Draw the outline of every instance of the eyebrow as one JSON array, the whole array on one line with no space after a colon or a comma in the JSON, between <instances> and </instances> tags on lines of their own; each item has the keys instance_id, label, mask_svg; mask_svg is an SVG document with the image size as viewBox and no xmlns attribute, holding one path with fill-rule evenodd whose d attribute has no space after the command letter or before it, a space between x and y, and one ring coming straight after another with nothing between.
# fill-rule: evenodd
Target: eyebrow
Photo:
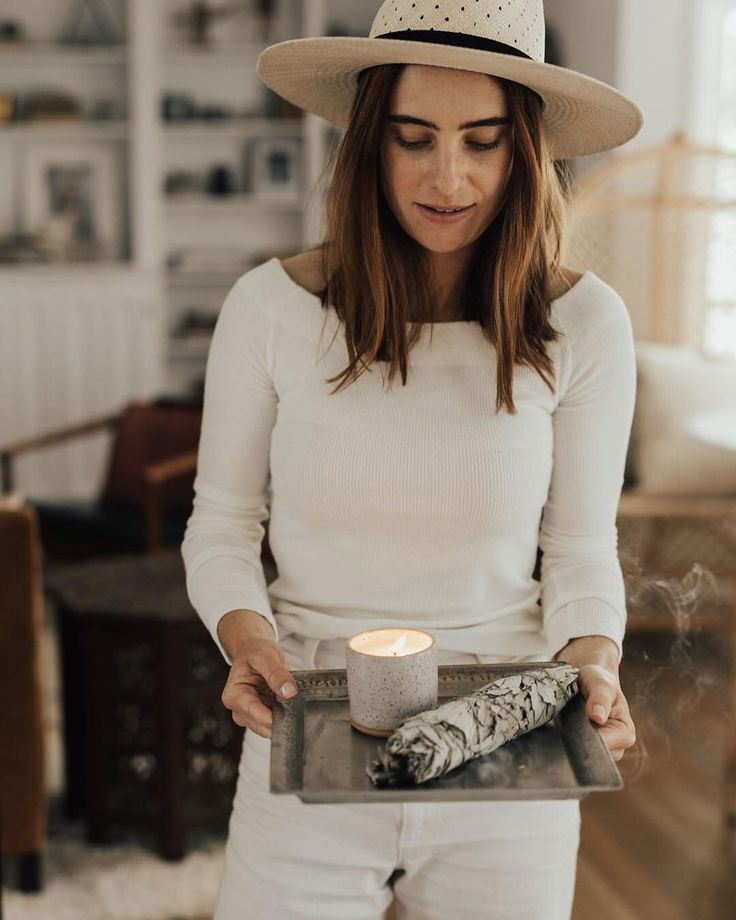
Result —
<instances>
[{"instance_id":1,"label":"eyebrow","mask_svg":"<svg viewBox=\"0 0 736 920\"><path fill-rule=\"evenodd\" d=\"M495 116L488 118L463 123L458 126L458 130L464 130L477 127L488 126L492 126L511 123L511 117L506 117ZM416 117L408 115L397 114L388 116L388 121L392 123L403 124L414 124L430 128L439 131L439 127L432 122Z\"/></svg>"}]
</instances>

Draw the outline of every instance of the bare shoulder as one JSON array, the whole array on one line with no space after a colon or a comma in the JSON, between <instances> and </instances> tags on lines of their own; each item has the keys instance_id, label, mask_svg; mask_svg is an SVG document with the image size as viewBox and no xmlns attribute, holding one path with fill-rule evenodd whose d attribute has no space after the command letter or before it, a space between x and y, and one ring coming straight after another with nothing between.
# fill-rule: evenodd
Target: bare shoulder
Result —
<instances>
[{"instance_id":1,"label":"bare shoulder","mask_svg":"<svg viewBox=\"0 0 736 920\"><path fill-rule=\"evenodd\" d=\"M284 269L292 280L310 293L317 295L325 288L325 281L322 269L322 251L321 246L280 260Z\"/></svg>"},{"instance_id":2,"label":"bare shoulder","mask_svg":"<svg viewBox=\"0 0 736 920\"><path fill-rule=\"evenodd\" d=\"M573 270L564 266L560 266L560 271L563 277L556 277L553 282L552 300L563 296L583 277L582 273Z\"/></svg>"}]
</instances>

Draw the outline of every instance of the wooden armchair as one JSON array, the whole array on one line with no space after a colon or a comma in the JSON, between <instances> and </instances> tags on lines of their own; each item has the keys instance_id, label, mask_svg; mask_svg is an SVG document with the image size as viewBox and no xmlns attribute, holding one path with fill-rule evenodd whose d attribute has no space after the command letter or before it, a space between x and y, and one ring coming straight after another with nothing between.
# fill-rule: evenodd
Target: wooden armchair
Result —
<instances>
[{"instance_id":1,"label":"wooden armchair","mask_svg":"<svg viewBox=\"0 0 736 920\"><path fill-rule=\"evenodd\" d=\"M94 502L25 500L37 511L45 558L52 560L66 560L126 552L153 553L181 542L188 517L191 513L202 409L201 402L190 403L174 400L133 401L118 412L7 445L0 450L0 472L3 494L13 491L13 460L21 455L108 428L115 433L102 492Z\"/></svg>"}]
</instances>

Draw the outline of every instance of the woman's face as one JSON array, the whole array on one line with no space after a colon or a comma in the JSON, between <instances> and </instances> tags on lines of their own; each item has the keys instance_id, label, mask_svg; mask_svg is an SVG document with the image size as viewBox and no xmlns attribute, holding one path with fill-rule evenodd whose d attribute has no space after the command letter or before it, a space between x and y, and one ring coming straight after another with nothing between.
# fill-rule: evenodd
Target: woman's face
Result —
<instances>
[{"instance_id":1,"label":"woman's face","mask_svg":"<svg viewBox=\"0 0 736 920\"><path fill-rule=\"evenodd\" d=\"M406 65L396 83L383 136L381 152L381 177L385 196L395 216L406 232L427 249L437 253L449 253L463 249L479 238L498 212L511 171L512 159L512 135L505 96L498 82L487 75L452 69L421 65ZM449 217L438 216L426 206L438 208L468 208L460 214ZM505 121L501 124L487 124L488 119ZM487 121L468 128L466 123Z\"/></svg>"}]
</instances>

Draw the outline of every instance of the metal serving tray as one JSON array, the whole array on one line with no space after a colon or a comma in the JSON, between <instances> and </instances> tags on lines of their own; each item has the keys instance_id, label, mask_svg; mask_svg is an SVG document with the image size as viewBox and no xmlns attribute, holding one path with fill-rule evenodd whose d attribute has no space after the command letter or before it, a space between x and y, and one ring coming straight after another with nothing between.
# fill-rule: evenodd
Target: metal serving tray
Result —
<instances>
[{"instance_id":1,"label":"metal serving tray","mask_svg":"<svg viewBox=\"0 0 736 920\"><path fill-rule=\"evenodd\" d=\"M365 770L387 739L365 735L350 725L346 669L292 670L300 694L291 701L274 701L270 761L270 791L298 795L304 803L371 802L395 802L585 798L589 792L623 789L623 780L596 726L586 717L584 700L579 693L550 722L519 737L484 756L469 761L446 774L421 784L382 788L373 785ZM534 668L559 666L559 662L545 661L485 665L438 665L439 704L464 695L495 679Z\"/></svg>"}]
</instances>

